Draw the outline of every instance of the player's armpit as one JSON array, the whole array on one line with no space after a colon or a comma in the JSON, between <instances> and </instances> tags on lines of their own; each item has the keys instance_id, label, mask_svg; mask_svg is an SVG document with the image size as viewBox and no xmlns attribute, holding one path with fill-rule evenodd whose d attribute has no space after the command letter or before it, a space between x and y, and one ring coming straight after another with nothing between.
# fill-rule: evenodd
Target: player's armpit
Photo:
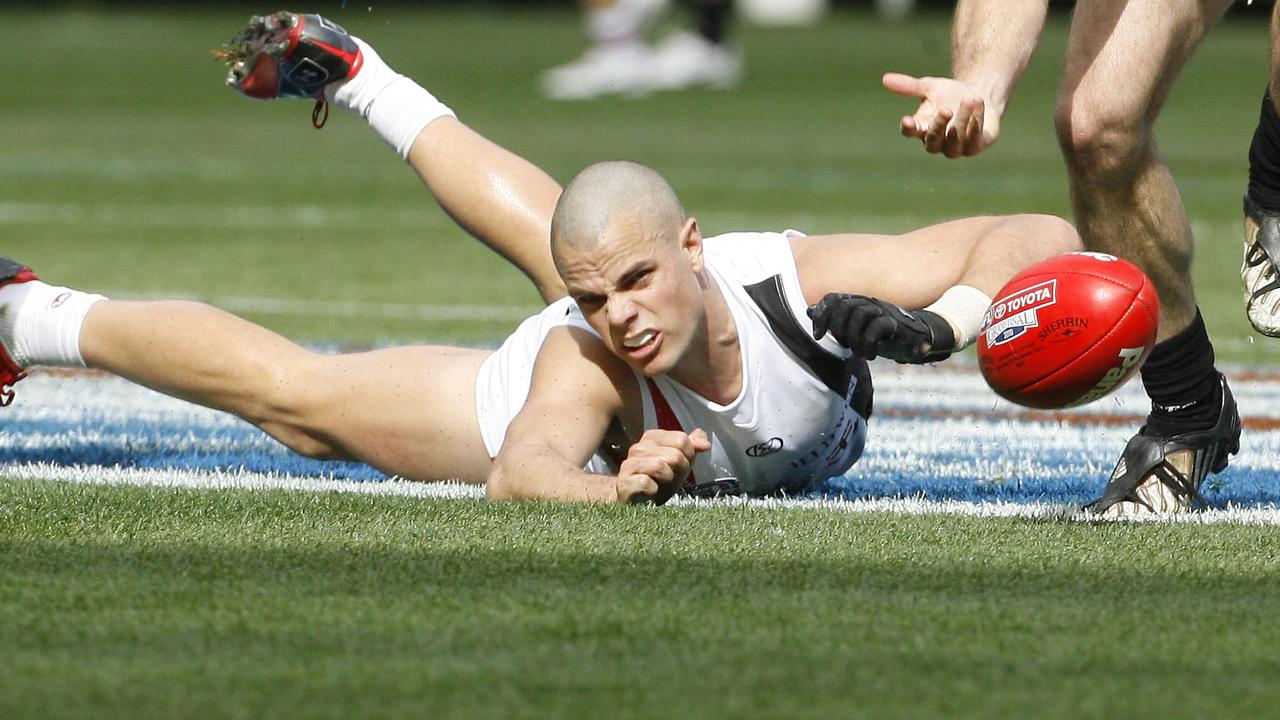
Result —
<instances>
[{"instance_id":1,"label":"player's armpit","mask_svg":"<svg viewBox=\"0 0 1280 720\"><path fill-rule=\"evenodd\" d=\"M611 424L617 419L629 437L638 438L643 421L640 391L633 372L612 354L591 334L578 329L560 328L551 331L538 353L528 400L508 428L503 445L495 459L485 488L491 499L550 499L570 501L617 501L614 477L587 473L583 468L600 447Z\"/></svg>"}]
</instances>

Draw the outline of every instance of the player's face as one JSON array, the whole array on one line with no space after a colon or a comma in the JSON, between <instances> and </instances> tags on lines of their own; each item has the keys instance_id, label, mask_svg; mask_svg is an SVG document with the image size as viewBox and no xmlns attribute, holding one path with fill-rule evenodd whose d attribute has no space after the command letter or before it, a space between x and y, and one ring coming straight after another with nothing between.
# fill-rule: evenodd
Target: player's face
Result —
<instances>
[{"instance_id":1,"label":"player's face","mask_svg":"<svg viewBox=\"0 0 1280 720\"><path fill-rule=\"evenodd\" d=\"M565 248L560 254L560 268L570 296L576 301L588 322L602 337L611 351L639 372L651 376L670 372L700 335L705 336L703 301L697 274L702 270L702 245L695 221L689 219L679 230L657 233L625 218L612 222L600 243L589 249Z\"/></svg>"}]
</instances>

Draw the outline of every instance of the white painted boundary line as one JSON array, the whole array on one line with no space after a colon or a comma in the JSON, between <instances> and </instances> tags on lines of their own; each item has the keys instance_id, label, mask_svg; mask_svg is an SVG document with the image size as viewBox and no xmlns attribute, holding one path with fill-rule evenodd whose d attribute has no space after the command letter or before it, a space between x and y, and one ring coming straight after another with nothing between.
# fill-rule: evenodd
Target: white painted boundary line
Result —
<instances>
[{"instance_id":1,"label":"white painted boundary line","mask_svg":"<svg viewBox=\"0 0 1280 720\"><path fill-rule=\"evenodd\" d=\"M737 498L727 499L705 499L676 497L669 504L676 506L718 506L734 504L763 509L810 510L859 513L882 512L916 515L952 515L985 518L1019 518L1090 522L1136 522L1208 525L1225 523L1255 525L1280 525L1280 508L1229 508L1177 515L1142 516L1120 519L1094 517L1083 512L1075 504L983 502L979 503L949 500L935 501L918 498L888 498L865 500L770 498L756 499Z\"/></svg>"},{"instance_id":2,"label":"white painted boundary line","mask_svg":"<svg viewBox=\"0 0 1280 720\"><path fill-rule=\"evenodd\" d=\"M61 481L87 485L140 486L197 490L221 490L232 489L354 493L368 495L481 501L484 494L480 486L454 482L421 483L398 480L375 482L358 482L245 472L216 472L35 465L0 465L0 476L26 480ZM734 498L708 499L676 497L668 505L675 507L711 508L733 506L764 510L799 510L852 513L896 513L912 515L946 515L985 518L1020 518L1083 522L1142 522L1211 525L1224 523L1266 526L1280 525L1280 508L1230 508L1183 515L1140 517L1117 520L1102 519L1084 514L1073 504L978 503L955 501L932 501L916 498L860 500L773 498L757 499Z\"/></svg>"},{"instance_id":3,"label":"white painted boundary line","mask_svg":"<svg viewBox=\"0 0 1280 720\"><path fill-rule=\"evenodd\" d=\"M483 487L457 482L422 483L399 480L364 482L239 471L206 471L85 466L59 466L40 462L36 464L0 464L0 476L24 480L61 481L87 485L140 486L203 490L219 490L234 489L353 493L382 496L398 496L424 498L464 498L479 499L483 497Z\"/></svg>"}]
</instances>

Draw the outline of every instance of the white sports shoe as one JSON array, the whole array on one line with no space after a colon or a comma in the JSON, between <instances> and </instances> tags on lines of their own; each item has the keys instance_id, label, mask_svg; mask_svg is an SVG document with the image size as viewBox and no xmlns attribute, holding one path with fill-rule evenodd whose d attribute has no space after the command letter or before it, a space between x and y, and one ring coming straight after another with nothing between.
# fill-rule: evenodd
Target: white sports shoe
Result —
<instances>
[{"instance_id":1,"label":"white sports shoe","mask_svg":"<svg viewBox=\"0 0 1280 720\"><path fill-rule=\"evenodd\" d=\"M1246 195L1244 199L1244 256L1241 271L1247 315L1250 322L1260 333L1272 337L1280 337L1280 279L1277 275L1276 263L1280 256L1280 215L1262 210Z\"/></svg>"},{"instance_id":2,"label":"white sports shoe","mask_svg":"<svg viewBox=\"0 0 1280 720\"><path fill-rule=\"evenodd\" d=\"M612 94L642 95L649 92L653 57L652 49L645 43L637 41L624 43L600 45L591 48L574 61L548 70L542 74L543 91L549 98L561 100L582 100Z\"/></svg>"},{"instance_id":3,"label":"white sports shoe","mask_svg":"<svg viewBox=\"0 0 1280 720\"><path fill-rule=\"evenodd\" d=\"M676 32L665 38L653 52L652 69L650 81L653 88L667 90L701 86L728 88L737 84L741 77L743 69L743 58L740 50L713 43L697 33L689 32Z\"/></svg>"}]
</instances>

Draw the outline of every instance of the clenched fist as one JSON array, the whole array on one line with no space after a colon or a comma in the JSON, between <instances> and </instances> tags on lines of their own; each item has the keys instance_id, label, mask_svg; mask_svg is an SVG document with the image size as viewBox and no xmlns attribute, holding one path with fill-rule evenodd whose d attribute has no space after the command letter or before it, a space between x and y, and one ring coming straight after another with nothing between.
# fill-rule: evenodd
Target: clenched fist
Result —
<instances>
[{"instance_id":1,"label":"clenched fist","mask_svg":"<svg viewBox=\"0 0 1280 720\"><path fill-rule=\"evenodd\" d=\"M696 429L691 433L671 430L650 429L629 449L627 457L620 466L616 482L617 498L619 502L639 503L643 502L664 503L684 484L689 474L693 460L697 453L709 450L712 444L704 430Z\"/></svg>"}]
</instances>

